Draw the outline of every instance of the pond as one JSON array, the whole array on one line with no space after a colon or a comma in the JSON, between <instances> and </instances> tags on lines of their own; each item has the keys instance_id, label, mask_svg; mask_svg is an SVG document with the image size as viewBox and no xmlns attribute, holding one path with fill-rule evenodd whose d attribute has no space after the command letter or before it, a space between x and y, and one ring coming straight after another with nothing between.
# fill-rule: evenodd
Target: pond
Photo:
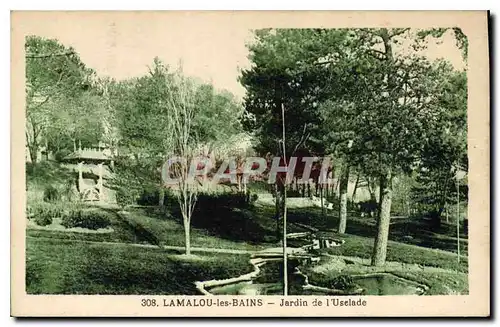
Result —
<instances>
[{"instance_id":1,"label":"pond","mask_svg":"<svg viewBox=\"0 0 500 327\"><path fill-rule=\"evenodd\" d=\"M212 294L217 295L283 295L283 284L282 280L283 272L283 261L278 259L268 259L260 268L260 272L256 277L249 281L244 281L208 288L205 289ZM288 271L289 295L302 295L303 287L306 283L306 277L296 270L299 264L298 260L289 259L288 264Z\"/></svg>"},{"instance_id":2,"label":"pond","mask_svg":"<svg viewBox=\"0 0 500 327\"><path fill-rule=\"evenodd\" d=\"M399 277L389 273L379 273L367 275L351 276L351 277L355 284L364 289L366 295L423 295L427 290L427 286L410 280Z\"/></svg>"},{"instance_id":3,"label":"pond","mask_svg":"<svg viewBox=\"0 0 500 327\"><path fill-rule=\"evenodd\" d=\"M332 289L310 285L306 276L296 269L299 263L297 260L290 260L288 269L289 273L289 295L401 295L424 295L427 289L426 286L394 275L389 273L381 273L362 275L352 275L348 276L353 284L347 289ZM256 277L249 280L237 282L206 288L208 292L214 295L283 295L283 289L282 275L283 271L283 263L279 260L269 260L260 267L260 272Z\"/></svg>"}]
</instances>

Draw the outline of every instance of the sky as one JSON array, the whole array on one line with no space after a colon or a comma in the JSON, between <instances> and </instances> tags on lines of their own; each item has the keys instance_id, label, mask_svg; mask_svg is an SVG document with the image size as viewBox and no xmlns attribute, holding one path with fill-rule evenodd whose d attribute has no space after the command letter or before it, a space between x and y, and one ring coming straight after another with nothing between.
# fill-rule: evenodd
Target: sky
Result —
<instances>
[{"instance_id":1,"label":"sky","mask_svg":"<svg viewBox=\"0 0 500 327\"><path fill-rule=\"evenodd\" d=\"M244 89L237 80L240 69L249 67L246 44L253 39L251 20L229 13L223 17L208 14L202 17L191 17L189 13L158 15L137 12L130 16L90 14L86 15L49 15L39 16L23 27L27 34L34 34L44 37L57 39L64 45L74 47L85 64L96 71L99 76L109 76L119 80L144 75L156 56L169 65L175 67L181 62L185 74L199 78L207 82L212 82L216 88L228 90L241 99L244 95ZM439 43L432 42L426 52L430 59L445 57L458 68L463 67L461 55L452 36L449 32Z\"/></svg>"}]
</instances>

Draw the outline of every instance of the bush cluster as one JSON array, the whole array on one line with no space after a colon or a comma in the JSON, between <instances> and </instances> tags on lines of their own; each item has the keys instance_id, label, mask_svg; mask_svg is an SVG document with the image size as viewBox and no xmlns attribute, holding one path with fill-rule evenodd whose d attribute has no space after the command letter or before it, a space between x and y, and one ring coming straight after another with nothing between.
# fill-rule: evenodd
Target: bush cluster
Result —
<instances>
[{"instance_id":1,"label":"bush cluster","mask_svg":"<svg viewBox=\"0 0 500 327\"><path fill-rule=\"evenodd\" d=\"M209 194L205 194L203 193L198 195L196 206L199 210L205 210L216 211L221 208L237 208L241 209L246 208L253 204L257 199L257 195L248 193L247 194L241 193L229 193Z\"/></svg>"},{"instance_id":2,"label":"bush cluster","mask_svg":"<svg viewBox=\"0 0 500 327\"><path fill-rule=\"evenodd\" d=\"M73 228L78 227L90 229L95 230L108 227L111 223L111 219L110 214L104 211L98 209L90 208L88 209L78 208L76 209L71 209L67 214L63 216L62 221L62 225L67 228Z\"/></svg>"},{"instance_id":3,"label":"bush cluster","mask_svg":"<svg viewBox=\"0 0 500 327\"><path fill-rule=\"evenodd\" d=\"M28 207L28 216L32 218L38 226L46 226L52 224L53 218L63 217L64 213L62 207L57 205L43 202L34 204Z\"/></svg>"},{"instance_id":4,"label":"bush cluster","mask_svg":"<svg viewBox=\"0 0 500 327\"><path fill-rule=\"evenodd\" d=\"M73 206L70 208L65 207L60 203L55 203L39 202L28 206L28 217L34 221L38 226L46 226L52 224L54 218L61 218L62 222L61 223L64 227L69 228L80 227L95 230L108 227L111 223L111 217L109 213L97 208L86 208L79 205Z\"/></svg>"},{"instance_id":5,"label":"bush cluster","mask_svg":"<svg viewBox=\"0 0 500 327\"><path fill-rule=\"evenodd\" d=\"M336 277L331 281L331 288L333 289L344 290L348 290L354 288L356 285L352 277L347 275L340 275Z\"/></svg>"},{"instance_id":6,"label":"bush cluster","mask_svg":"<svg viewBox=\"0 0 500 327\"><path fill-rule=\"evenodd\" d=\"M116 200L118 204L119 205L123 207L127 206L128 205L132 205L137 204L137 200L140 194L137 190L133 189L132 188L128 189L124 187L121 187L116 190Z\"/></svg>"},{"instance_id":7,"label":"bush cluster","mask_svg":"<svg viewBox=\"0 0 500 327\"><path fill-rule=\"evenodd\" d=\"M43 196L43 200L47 202L56 202L60 200L61 198L61 193L58 189L51 185L49 185L44 189Z\"/></svg>"}]
</instances>

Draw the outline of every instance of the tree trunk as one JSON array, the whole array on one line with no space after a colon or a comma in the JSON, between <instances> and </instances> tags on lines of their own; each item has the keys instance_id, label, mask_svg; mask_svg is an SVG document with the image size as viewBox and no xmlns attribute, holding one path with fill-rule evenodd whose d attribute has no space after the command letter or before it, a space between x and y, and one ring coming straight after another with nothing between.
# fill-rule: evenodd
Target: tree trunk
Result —
<instances>
[{"instance_id":1,"label":"tree trunk","mask_svg":"<svg viewBox=\"0 0 500 327\"><path fill-rule=\"evenodd\" d=\"M346 165L345 169L343 169L341 176L339 194L340 200L339 215L340 219L339 221L338 234L344 234L346 229L347 217L347 196L349 176L349 166Z\"/></svg>"},{"instance_id":2,"label":"tree trunk","mask_svg":"<svg viewBox=\"0 0 500 327\"><path fill-rule=\"evenodd\" d=\"M386 174L381 177L380 185L381 193L380 191L381 197L379 213L377 224L378 233L375 239L371 265L376 266L381 266L385 263L387 251L387 245L389 233L391 204L392 198L392 176L390 170Z\"/></svg>"},{"instance_id":3,"label":"tree trunk","mask_svg":"<svg viewBox=\"0 0 500 327\"><path fill-rule=\"evenodd\" d=\"M31 162L32 164L36 164L37 163L38 151L38 144L35 142L32 143L32 144L28 146L30 154Z\"/></svg>"},{"instance_id":4,"label":"tree trunk","mask_svg":"<svg viewBox=\"0 0 500 327\"><path fill-rule=\"evenodd\" d=\"M377 202L375 193L376 189L376 186L373 184L375 184L369 176L367 179L367 183L370 195L370 200Z\"/></svg>"},{"instance_id":5,"label":"tree trunk","mask_svg":"<svg viewBox=\"0 0 500 327\"><path fill-rule=\"evenodd\" d=\"M328 182L326 185L325 191L326 191L325 197L328 201L329 197L329 189L330 185Z\"/></svg>"},{"instance_id":6,"label":"tree trunk","mask_svg":"<svg viewBox=\"0 0 500 327\"><path fill-rule=\"evenodd\" d=\"M185 240L185 253L186 255L190 255L191 253L190 234L190 225L189 221L185 218L184 217L184 222Z\"/></svg>"},{"instance_id":7,"label":"tree trunk","mask_svg":"<svg viewBox=\"0 0 500 327\"><path fill-rule=\"evenodd\" d=\"M319 184L320 189L321 205L322 213L322 217L324 220L326 216L325 213L324 197L323 190L323 184Z\"/></svg>"},{"instance_id":8,"label":"tree trunk","mask_svg":"<svg viewBox=\"0 0 500 327\"><path fill-rule=\"evenodd\" d=\"M379 199L377 205L377 217L380 217L381 213L382 203L384 188L382 184L384 182L385 182L386 177L382 175L380 179L379 192Z\"/></svg>"},{"instance_id":9,"label":"tree trunk","mask_svg":"<svg viewBox=\"0 0 500 327\"><path fill-rule=\"evenodd\" d=\"M352 195L352 199L353 203L355 201L356 193L357 191L360 178L359 174L358 173L354 187L353 193Z\"/></svg>"},{"instance_id":10,"label":"tree trunk","mask_svg":"<svg viewBox=\"0 0 500 327\"><path fill-rule=\"evenodd\" d=\"M161 207L164 206L165 192L164 187L160 187L159 192L159 201L158 205Z\"/></svg>"},{"instance_id":11,"label":"tree trunk","mask_svg":"<svg viewBox=\"0 0 500 327\"><path fill-rule=\"evenodd\" d=\"M430 220L431 228L434 231L438 231L441 227L441 222L442 208L438 208L438 209L431 211L430 214L431 222Z\"/></svg>"}]
</instances>

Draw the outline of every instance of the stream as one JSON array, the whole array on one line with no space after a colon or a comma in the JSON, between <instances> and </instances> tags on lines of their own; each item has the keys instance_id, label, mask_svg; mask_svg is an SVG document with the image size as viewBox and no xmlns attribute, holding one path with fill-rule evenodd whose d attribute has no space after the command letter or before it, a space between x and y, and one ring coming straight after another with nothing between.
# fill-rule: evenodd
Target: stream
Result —
<instances>
[{"instance_id":1,"label":"stream","mask_svg":"<svg viewBox=\"0 0 500 327\"><path fill-rule=\"evenodd\" d=\"M348 282L337 281L331 288L322 287L310 284L307 276L300 271L299 267L317 264L320 259L312 253L313 245L308 244L299 248L288 248L288 295L423 295L427 290L427 286L418 283L392 274L383 272L359 275L348 275ZM195 283L198 290L205 295L283 295L283 257L282 248L276 248L254 253L250 261L255 270L250 273L229 279L205 281ZM319 241L315 239L313 244L333 244L333 246L340 246L344 243L336 240Z\"/></svg>"}]
</instances>

